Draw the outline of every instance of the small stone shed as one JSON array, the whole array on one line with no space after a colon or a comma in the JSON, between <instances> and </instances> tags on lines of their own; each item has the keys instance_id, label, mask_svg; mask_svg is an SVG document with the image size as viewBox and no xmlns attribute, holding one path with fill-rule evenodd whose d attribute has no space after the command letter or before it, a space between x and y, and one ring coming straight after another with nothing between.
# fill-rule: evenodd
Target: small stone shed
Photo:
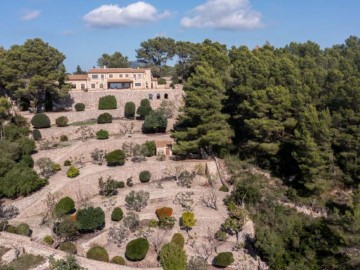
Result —
<instances>
[{"instance_id":1,"label":"small stone shed","mask_svg":"<svg viewBox=\"0 0 360 270\"><path fill-rule=\"evenodd\" d=\"M171 140L167 141L155 141L156 149L156 155L160 155L164 154L166 156L172 156L173 153L172 152L173 141L169 141Z\"/></svg>"}]
</instances>

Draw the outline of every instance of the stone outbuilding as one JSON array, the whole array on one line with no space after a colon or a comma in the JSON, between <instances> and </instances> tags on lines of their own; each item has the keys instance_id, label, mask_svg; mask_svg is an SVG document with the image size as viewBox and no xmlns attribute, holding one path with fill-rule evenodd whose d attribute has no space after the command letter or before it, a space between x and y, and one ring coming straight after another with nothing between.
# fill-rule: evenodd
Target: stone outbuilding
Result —
<instances>
[{"instance_id":1,"label":"stone outbuilding","mask_svg":"<svg viewBox=\"0 0 360 270\"><path fill-rule=\"evenodd\" d=\"M166 156L172 156L173 153L172 152L173 141L169 141L171 140L167 141L155 141L156 149L156 155L160 155L164 154Z\"/></svg>"}]
</instances>

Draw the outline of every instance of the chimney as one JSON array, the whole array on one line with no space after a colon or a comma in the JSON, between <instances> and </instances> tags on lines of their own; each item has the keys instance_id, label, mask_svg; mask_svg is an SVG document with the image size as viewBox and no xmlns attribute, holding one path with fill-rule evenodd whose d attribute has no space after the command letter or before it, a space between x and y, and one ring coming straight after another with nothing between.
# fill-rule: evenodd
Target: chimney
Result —
<instances>
[{"instance_id":1,"label":"chimney","mask_svg":"<svg viewBox=\"0 0 360 270\"><path fill-rule=\"evenodd\" d=\"M103 67L105 70L107 68L105 64Z\"/></svg>"}]
</instances>

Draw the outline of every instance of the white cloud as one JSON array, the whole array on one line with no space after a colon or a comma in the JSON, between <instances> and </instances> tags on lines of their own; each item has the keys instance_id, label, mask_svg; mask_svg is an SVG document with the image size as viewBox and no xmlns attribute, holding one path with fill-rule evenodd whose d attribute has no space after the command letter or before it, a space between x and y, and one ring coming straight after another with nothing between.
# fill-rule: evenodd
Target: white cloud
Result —
<instances>
[{"instance_id":1,"label":"white cloud","mask_svg":"<svg viewBox=\"0 0 360 270\"><path fill-rule=\"evenodd\" d=\"M24 12L25 13L21 16L21 20L27 21L36 19L40 15L41 11L39 10L31 10Z\"/></svg>"},{"instance_id":2,"label":"white cloud","mask_svg":"<svg viewBox=\"0 0 360 270\"><path fill-rule=\"evenodd\" d=\"M148 3L140 1L129 5L125 7L120 7L117 5L103 5L93 10L86 14L83 18L84 20L89 26L99 28L106 28L126 26L133 24L138 24L156 21L164 18L170 16L170 12L166 11L159 13L155 7Z\"/></svg>"},{"instance_id":3,"label":"white cloud","mask_svg":"<svg viewBox=\"0 0 360 270\"><path fill-rule=\"evenodd\" d=\"M218 29L237 30L258 28L262 26L261 17L261 13L252 9L248 0L207 0L207 2L194 8L191 12L191 16L182 18L181 25L186 28L211 28Z\"/></svg>"}]
</instances>

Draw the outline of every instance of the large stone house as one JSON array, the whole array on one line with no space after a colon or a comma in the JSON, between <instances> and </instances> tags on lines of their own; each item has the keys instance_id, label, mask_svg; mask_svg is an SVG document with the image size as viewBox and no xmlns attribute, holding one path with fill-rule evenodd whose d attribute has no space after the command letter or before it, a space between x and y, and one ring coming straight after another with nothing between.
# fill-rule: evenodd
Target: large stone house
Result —
<instances>
[{"instance_id":1,"label":"large stone house","mask_svg":"<svg viewBox=\"0 0 360 270\"><path fill-rule=\"evenodd\" d=\"M83 91L90 91L113 90L132 89L136 90L145 89L153 89L164 88L163 85L159 86L156 79L152 78L151 71L150 69L130 68L105 68L94 68L89 70L87 74L79 75L69 75L67 83L72 84L72 90Z\"/></svg>"}]
</instances>

